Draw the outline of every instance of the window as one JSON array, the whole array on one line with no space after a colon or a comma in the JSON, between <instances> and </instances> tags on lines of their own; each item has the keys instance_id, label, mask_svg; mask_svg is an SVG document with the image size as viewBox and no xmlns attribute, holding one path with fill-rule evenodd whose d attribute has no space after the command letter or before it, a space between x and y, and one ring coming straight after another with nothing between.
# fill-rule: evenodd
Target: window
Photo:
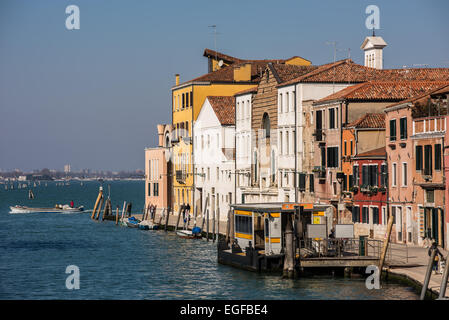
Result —
<instances>
[{"instance_id":1,"label":"window","mask_svg":"<svg viewBox=\"0 0 449 320\"><path fill-rule=\"evenodd\" d=\"M435 170L441 170L441 144L435 144L434 156L435 160Z\"/></svg>"},{"instance_id":2,"label":"window","mask_svg":"<svg viewBox=\"0 0 449 320\"><path fill-rule=\"evenodd\" d=\"M329 111L329 129L334 129L335 127L335 108L330 108Z\"/></svg>"},{"instance_id":3,"label":"window","mask_svg":"<svg viewBox=\"0 0 449 320\"><path fill-rule=\"evenodd\" d=\"M363 165L362 168L362 185L364 186L368 186L370 184L369 177L369 166L367 165Z\"/></svg>"},{"instance_id":4,"label":"window","mask_svg":"<svg viewBox=\"0 0 449 320\"><path fill-rule=\"evenodd\" d=\"M345 173L343 176L343 190L346 191L348 190L347 185L348 187L347 180L347 176Z\"/></svg>"},{"instance_id":5,"label":"window","mask_svg":"<svg viewBox=\"0 0 449 320\"><path fill-rule=\"evenodd\" d=\"M415 156L416 160L415 165L416 163L416 171L421 171L423 168L423 150L422 146L419 146L419 145L415 147Z\"/></svg>"},{"instance_id":6,"label":"window","mask_svg":"<svg viewBox=\"0 0 449 320\"><path fill-rule=\"evenodd\" d=\"M290 154L289 145L289 133L287 130L285 133L286 143L286 145L285 154L289 155Z\"/></svg>"},{"instance_id":7,"label":"window","mask_svg":"<svg viewBox=\"0 0 449 320\"><path fill-rule=\"evenodd\" d=\"M402 163L402 186L405 187L407 186L407 163Z\"/></svg>"},{"instance_id":8,"label":"window","mask_svg":"<svg viewBox=\"0 0 449 320\"><path fill-rule=\"evenodd\" d=\"M323 147L319 148L321 149L321 166L324 167L325 167L326 163L326 149Z\"/></svg>"},{"instance_id":9,"label":"window","mask_svg":"<svg viewBox=\"0 0 449 320\"><path fill-rule=\"evenodd\" d=\"M327 150L327 167L332 168L337 168L339 164L338 157L338 147L328 147Z\"/></svg>"},{"instance_id":10,"label":"window","mask_svg":"<svg viewBox=\"0 0 449 320\"><path fill-rule=\"evenodd\" d=\"M284 106L284 112L288 112L289 106L289 95L287 91L285 94L285 102L286 102Z\"/></svg>"},{"instance_id":11,"label":"window","mask_svg":"<svg viewBox=\"0 0 449 320\"><path fill-rule=\"evenodd\" d=\"M378 186L378 165L370 165L369 168L369 185L372 186Z\"/></svg>"},{"instance_id":12,"label":"window","mask_svg":"<svg viewBox=\"0 0 449 320\"><path fill-rule=\"evenodd\" d=\"M314 192L314 176L313 174L309 174L309 192Z\"/></svg>"},{"instance_id":13,"label":"window","mask_svg":"<svg viewBox=\"0 0 449 320\"><path fill-rule=\"evenodd\" d=\"M353 178L354 186L359 186L360 182L359 170L359 166L358 165L354 165L353 168Z\"/></svg>"},{"instance_id":14,"label":"window","mask_svg":"<svg viewBox=\"0 0 449 320\"><path fill-rule=\"evenodd\" d=\"M304 192L306 188L305 186L306 184L306 174L302 173L300 173L299 176L299 191Z\"/></svg>"},{"instance_id":15,"label":"window","mask_svg":"<svg viewBox=\"0 0 449 320\"><path fill-rule=\"evenodd\" d=\"M396 141L396 120L394 119L392 120L390 120L390 141Z\"/></svg>"},{"instance_id":16,"label":"window","mask_svg":"<svg viewBox=\"0 0 449 320\"><path fill-rule=\"evenodd\" d=\"M153 183L153 196L157 197L158 195L159 197L159 187L158 183Z\"/></svg>"},{"instance_id":17,"label":"window","mask_svg":"<svg viewBox=\"0 0 449 320\"><path fill-rule=\"evenodd\" d=\"M279 152L281 156L283 153L283 132L281 131L279 131Z\"/></svg>"},{"instance_id":18,"label":"window","mask_svg":"<svg viewBox=\"0 0 449 320\"><path fill-rule=\"evenodd\" d=\"M362 223L369 223L369 207L364 206L362 209Z\"/></svg>"},{"instance_id":19,"label":"window","mask_svg":"<svg viewBox=\"0 0 449 320\"><path fill-rule=\"evenodd\" d=\"M240 233L248 234L252 234L252 218L251 216L247 216L235 215L235 232Z\"/></svg>"},{"instance_id":20,"label":"window","mask_svg":"<svg viewBox=\"0 0 449 320\"><path fill-rule=\"evenodd\" d=\"M151 183L148 183L148 196L151 196Z\"/></svg>"},{"instance_id":21,"label":"window","mask_svg":"<svg viewBox=\"0 0 449 320\"><path fill-rule=\"evenodd\" d=\"M386 164L382 164L381 167L381 185L382 187L386 187L387 185L387 168Z\"/></svg>"},{"instance_id":22,"label":"window","mask_svg":"<svg viewBox=\"0 0 449 320\"><path fill-rule=\"evenodd\" d=\"M353 140L351 140L350 143L350 155L353 155Z\"/></svg>"},{"instance_id":23,"label":"window","mask_svg":"<svg viewBox=\"0 0 449 320\"><path fill-rule=\"evenodd\" d=\"M283 96L281 92L279 95L279 113L282 113L283 111Z\"/></svg>"},{"instance_id":24,"label":"window","mask_svg":"<svg viewBox=\"0 0 449 320\"><path fill-rule=\"evenodd\" d=\"M272 150L271 155L271 182L274 183L275 183L276 175L275 157L275 153L274 150Z\"/></svg>"},{"instance_id":25,"label":"window","mask_svg":"<svg viewBox=\"0 0 449 320\"><path fill-rule=\"evenodd\" d=\"M185 95L183 92L182 97L182 109L186 108L185 107Z\"/></svg>"},{"instance_id":26,"label":"window","mask_svg":"<svg viewBox=\"0 0 449 320\"><path fill-rule=\"evenodd\" d=\"M379 208L377 207L372 207L372 214L373 220L373 224L379 224Z\"/></svg>"},{"instance_id":27,"label":"window","mask_svg":"<svg viewBox=\"0 0 449 320\"><path fill-rule=\"evenodd\" d=\"M398 164L394 163L392 165L392 186L396 186L397 184L397 165Z\"/></svg>"},{"instance_id":28,"label":"window","mask_svg":"<svg viewBox=\"0 0 449 320\"><path fill-rule=\"evenodd\" d=\"M434 190L426 190L426 202L429 203L434 203Z\"/></svg>"},{"instance_id":29,"label":"window","mask_svg":"<svg viewBox=\"0 0 449 320\"><path fill-rule=\"evenodd\" d=\"M407 139L407 118L401 118L400 121L400 139L402 140Z\"/></svg>"},{"instance_id":30,"label":"window","mask_svg":"<svg viewBox=\"0 0 449 320\"><path fill-rule=\"evenodd\" d=\"M344 144L344 154L346 157L347 153L347 142L345 139Z\"/></svg>"},{"instance_id":31,"label":"window","mask_svg":"<svg viewBox=\"0 0 449 320\"><path fill-rule=\"evenodd\" d=\"M270 121L269 117L267 113L266 112L263 116L263 119L262 124L264 132L264 136L265 138L269 138L270 136Z\"/></svg>"},{"instance_id":32,"label":"window","mask_svg":"<svg viewBox=\"0 0 449 320\"><path fill-rule=\"evenodd\" d=\"M432 175L432 145L425 145L424 148L424 175Z\"/></svg>"},{"instance_id":33,"label":"window","mask_svg":"<svg viewBox=\"0 0 449 320\"><path fill-rule=\"evenodd\" d=\"M353 206L352 211L352 222L355 223L359 223L360 221L360 207L358 206Z\"/></svg>"}]
</instances>

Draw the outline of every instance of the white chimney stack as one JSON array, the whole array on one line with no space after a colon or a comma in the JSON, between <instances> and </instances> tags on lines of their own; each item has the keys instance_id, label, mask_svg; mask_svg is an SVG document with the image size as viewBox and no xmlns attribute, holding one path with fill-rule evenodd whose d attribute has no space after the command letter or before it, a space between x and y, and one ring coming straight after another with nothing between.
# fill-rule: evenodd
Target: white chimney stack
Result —
<instances>
[{"instance_id":1,"label":"white chimney stack","mask_svg":"<svg viewBox=\"0 0 449 320\"><path fill-rule=\"evenodd\" d=\"M365 52L364 61L365 61L364 66L379 69L383 69L383 48L387 46L387 43L379 36L375 36L373 33L373 36L366 37L363 43L362 42L361 49Z\"/></svg>"}]
</instances>

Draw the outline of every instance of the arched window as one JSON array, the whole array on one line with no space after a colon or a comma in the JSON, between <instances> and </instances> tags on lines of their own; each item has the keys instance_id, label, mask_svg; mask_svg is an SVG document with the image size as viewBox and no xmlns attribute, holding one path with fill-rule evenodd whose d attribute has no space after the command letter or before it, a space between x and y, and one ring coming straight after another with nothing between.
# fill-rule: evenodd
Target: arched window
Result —
<instances>
[{"instance_id":1,"label":"arched window","mask_svg":"<svg viewBox=\"0 0 449 320\"><path fill-rule=\"evenodd\" d=\"M264 136L265 138L269 138L270 136L270 122L269 115L266 113L264 113L262 123L262 127L264 131Z\"/></svg>"}]
</instances>

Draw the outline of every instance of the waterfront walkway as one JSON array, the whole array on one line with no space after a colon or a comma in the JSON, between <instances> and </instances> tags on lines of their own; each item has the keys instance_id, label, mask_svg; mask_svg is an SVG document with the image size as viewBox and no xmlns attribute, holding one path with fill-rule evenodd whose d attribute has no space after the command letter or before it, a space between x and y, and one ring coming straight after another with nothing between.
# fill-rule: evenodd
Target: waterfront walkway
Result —
<instances>
[{"instance_id":1,"label":"waterfront walkway","mask_svg":"<svg viewBox=\"0 0 449 320\"><path fill-rule=\"evenodd\" d=\"M389 267L389 273L401 276L413 281L421 287L423 286L427 268L429 261L428 248L412 246L408 246L397 244L392 244L393 253L399 251L404 253L399 255L399 259L390 260L388 263ZM435 274L432 271L428 289L438 296L442 278L442 274ZM445 258L447 257L448 251L444 250L440 247L438 248ZM448 290L446 290L446 296L448 296Z\"/></svg>"}]
</instances>

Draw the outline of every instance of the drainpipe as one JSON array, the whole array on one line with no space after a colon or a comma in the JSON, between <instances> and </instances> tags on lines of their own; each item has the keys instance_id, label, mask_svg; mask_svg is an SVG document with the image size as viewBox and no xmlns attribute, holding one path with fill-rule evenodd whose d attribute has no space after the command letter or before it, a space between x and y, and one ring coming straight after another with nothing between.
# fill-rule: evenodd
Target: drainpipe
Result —
<instances>
[{"instance_id":1,"label":"drainpipe","mask_svg":"<svg viewBox=\"0 0 449 320\"><path fill-rule=\"evenodd\" d=\"M295 197L295 201L297 204L298 200L297 180L297 92L296 87L297 89L297 83L294 87L294 106L295 122L295 126L294 133L295 131L294 146L295 159L294 176L294 183Z\"/></svg>"}]
</instances>

